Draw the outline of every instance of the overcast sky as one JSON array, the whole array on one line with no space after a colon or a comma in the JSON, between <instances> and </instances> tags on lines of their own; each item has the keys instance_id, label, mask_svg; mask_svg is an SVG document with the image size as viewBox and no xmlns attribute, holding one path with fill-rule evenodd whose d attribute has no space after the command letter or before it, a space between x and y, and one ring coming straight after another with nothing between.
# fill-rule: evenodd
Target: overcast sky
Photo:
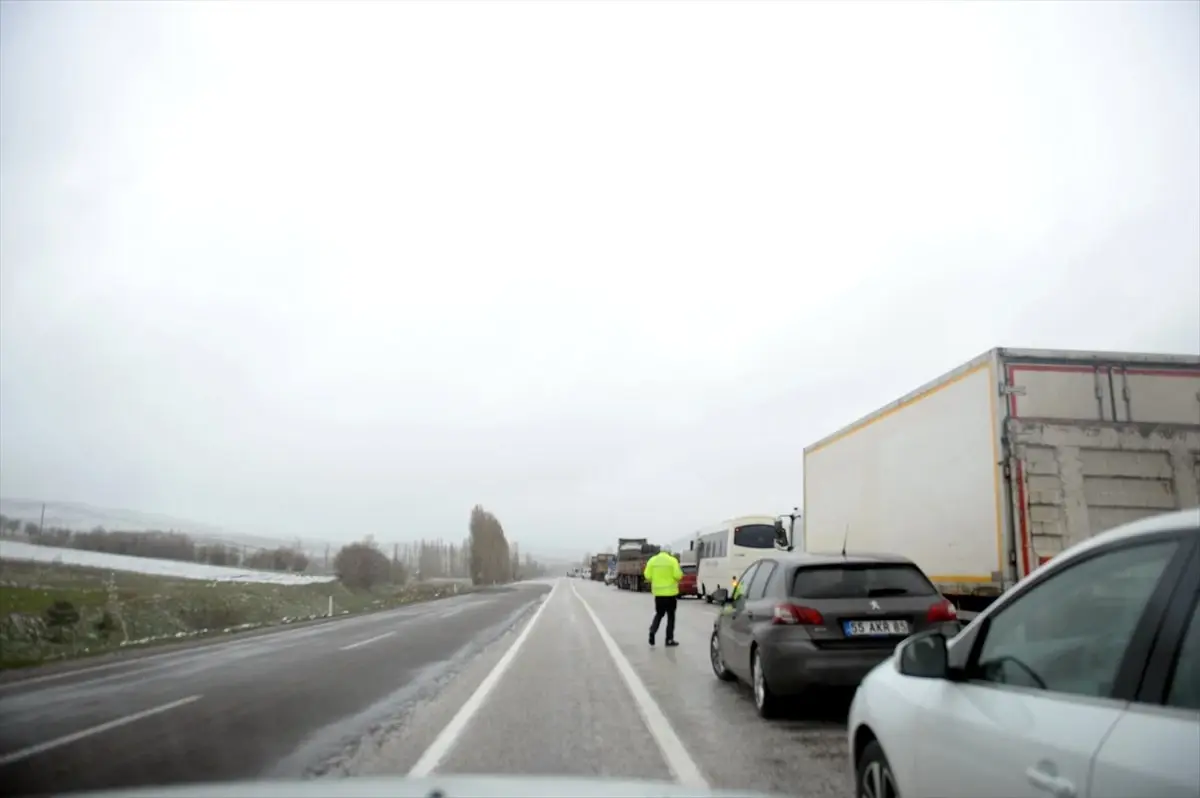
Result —
<instances>
[{"instance_id":1,"label":"overcast sky","mask_svg":"<svg viewBox=\"0 0 1200 798\"><path fill-rule=\"evenodd\" d=\"M608 549L619 534L668 540L733 514L784 511L801 500L803 446L994 345L1197 353L1200 349L1200 5L1193 3L548 3L4 3L0 17L0 494L160 512L249 532L334 538L462 537L473 503L495 511L511 538L536 551Z\"/></svg>"}]
</instances>

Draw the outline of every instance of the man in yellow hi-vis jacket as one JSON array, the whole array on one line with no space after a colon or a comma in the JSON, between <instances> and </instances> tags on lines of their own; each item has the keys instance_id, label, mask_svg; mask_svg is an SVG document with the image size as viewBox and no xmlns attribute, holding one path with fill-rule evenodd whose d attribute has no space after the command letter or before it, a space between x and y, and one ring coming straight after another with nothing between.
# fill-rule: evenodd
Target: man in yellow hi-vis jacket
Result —
<instances>
[{"instance_id":1,"label":"man in yellow hi-vis jacket","mask_svg":"<svg viewBox=\"0 0 1200 798\"><path fill-rule=\"evenodd\" d=\"M649 644L653 646L660 623L664 615L667 619L666 630L666 646L674 646L678 645L674 638L675 617L679 591L678 585L684 575L678 561L668 550L664 549L649 559L644 570L644 577L650 584L655 603L655 615L649 630Z\"/></svg>"}]
</instances>

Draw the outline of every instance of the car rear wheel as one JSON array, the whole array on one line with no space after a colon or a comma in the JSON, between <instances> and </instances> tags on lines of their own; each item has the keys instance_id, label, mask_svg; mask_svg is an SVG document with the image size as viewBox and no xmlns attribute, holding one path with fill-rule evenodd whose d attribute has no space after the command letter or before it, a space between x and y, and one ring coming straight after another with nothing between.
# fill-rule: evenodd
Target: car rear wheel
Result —
<instances>
[{"instance_id":1,"label":"car rear wheel","mask_svg":"<svg viewBox=\"0 0 1200 798\"><path fill-rule=\"evenodd\" d=\"M771 691L766 681L757 645L751 651L752 688L757 711L762 718L768 719L778 716L780 700Z\"/></svg>"},{"instance_id":2,"label":"car rear wheel","mask_svg":"<svg viewBox=\"0 0 1200 798\"><path fill-rule=\"evenodd\" d=\"M726 681L733 681L736 677L725 665L720 648L718 632L714 629L710 642L710 660L714 673L719 680Z\"/></svg>"},{"instance_id":3,"label":"car rear wheel","mask_svg":"<svg viewBox=\"0 0 1200 798\"><path fill-rule=\"evenodd\" d=\"M873 740L865 748L859 760L856 778L857 785L856 794L857 798L900 798L900 797L890 765L879 743Z\"/></svg>"}]
</instances>

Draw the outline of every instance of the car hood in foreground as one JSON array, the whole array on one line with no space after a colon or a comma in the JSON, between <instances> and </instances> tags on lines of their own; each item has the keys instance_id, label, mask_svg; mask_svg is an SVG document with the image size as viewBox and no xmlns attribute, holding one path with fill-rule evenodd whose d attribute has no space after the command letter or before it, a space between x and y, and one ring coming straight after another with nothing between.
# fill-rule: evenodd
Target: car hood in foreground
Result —
<instances>
[{"instance_id":1,"label":"car hood in foreground","mask_svg":"<svg viewBox=\"0 0 1200 798\"><path fill-rule=\"evenodd\" d=\"M422 778L392 777L360 777L295 781L243 781L156 787L131 788L72 794L78 798L515 798L735 798L774 798L767 794L742 790L704 790L664 781L610 779L601 777L594 778L496 775L492 776L455 776Z\"/></svg>"}]
</instances>

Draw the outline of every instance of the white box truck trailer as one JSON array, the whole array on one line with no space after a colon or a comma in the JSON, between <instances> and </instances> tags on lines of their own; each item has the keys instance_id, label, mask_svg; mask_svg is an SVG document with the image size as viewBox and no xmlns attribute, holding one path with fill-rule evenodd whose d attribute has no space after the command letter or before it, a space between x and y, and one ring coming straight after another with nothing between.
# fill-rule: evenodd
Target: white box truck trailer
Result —
<instances>
[{"instance_id":1,"label":"white box truck trailer","mask_svg":"<svg viewBox=\"0 0 1200 798\"><path fill-rule=\"evenodd\" d=\"M964 610L979 610L1026 574L1067 547L1113 526L1149 515L1200 505L1200 356L1008 349L996 348L806 448L803 455L804 549L821 551L888 552L910 557Z\"/></svg>"}]
</instances>

